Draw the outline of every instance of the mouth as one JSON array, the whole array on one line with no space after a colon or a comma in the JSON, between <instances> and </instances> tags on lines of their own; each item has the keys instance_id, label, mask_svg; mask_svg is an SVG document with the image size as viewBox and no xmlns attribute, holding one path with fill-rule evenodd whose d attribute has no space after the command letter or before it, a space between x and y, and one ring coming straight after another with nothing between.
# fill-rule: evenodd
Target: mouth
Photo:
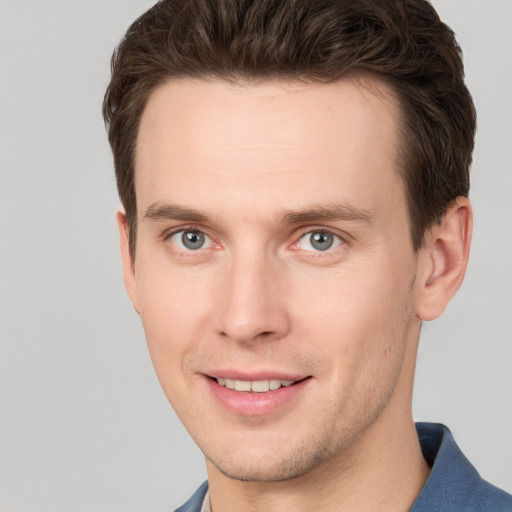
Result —
<instances>
[{"instance_id":1,"label":"mouth","mask_svg":"<svg viewBox=\"0 0 512 512\"><path fill-rule=\"evenodd\" d=\"M234 390L239 392L260 393L266 393L270 391L275 391L283 387L291 386L301 381L273 379L256 380L252 381L240 380L225 378L213 378L219 385L231 390Z\"/></svg>"},{"instance_id":2,"label":"mouth","mask_svg":"<svg viewBox=\"0 0 512 512\"><path fill-rule=\"evenodd\" d=\"M209 375L203 374L205 382L216 402L229 411L238 415L247 416L263 416L278 410L283 411L283 407L290 408L298 404L302 397L309 396L307 389L311 389L314 379L311 375L305 376L298 374L275 372L254 372L250 374L244 374L235 370L224 370Z\"/></svg>"}]
</instances>

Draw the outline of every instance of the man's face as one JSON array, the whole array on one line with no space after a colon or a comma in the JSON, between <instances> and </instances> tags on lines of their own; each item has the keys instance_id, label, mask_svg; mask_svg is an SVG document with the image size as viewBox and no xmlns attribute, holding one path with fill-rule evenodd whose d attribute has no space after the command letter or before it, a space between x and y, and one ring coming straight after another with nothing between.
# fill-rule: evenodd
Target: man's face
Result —
<instances>
[{"instance_id":1,"label":"man's face","mask_svg":"<svg viewBox=\"0 0 512 512\"><path fill-rule=\"evenodd\" d=\"M136 155L136 192L139 211L135 266L126 265L126 279L130 296L143 322L153 363L167 397L208 460L209 467L239 479L278 480L306 473L323 462L342 458L368 437L407 419L419 323L415 315L417 259L411 246L403 186L397 170L397 106L387 87L376 81L343 81L329 85L276 82L256 85L171 80L153 93L142 116Z\"/></svg>"}]
</instances>

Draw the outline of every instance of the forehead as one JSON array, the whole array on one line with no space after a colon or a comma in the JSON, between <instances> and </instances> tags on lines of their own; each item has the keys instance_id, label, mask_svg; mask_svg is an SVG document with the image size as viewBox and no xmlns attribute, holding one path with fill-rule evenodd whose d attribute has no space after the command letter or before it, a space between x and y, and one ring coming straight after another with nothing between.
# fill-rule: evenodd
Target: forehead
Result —
<instances>
[{"instance_id":1,"label":"forehead","mask_svg":"<svg viewBox=\"0 0 512 512\"><path fill-rule=\"evenodd\" d=\"M372 194L383 195L385 187L401 187L397 172L398 122L398 105L389 87L375 78L367 77L326 84L277 81L256 84L195 80L171 80L152 92L141 119L135 160L138 207L146 207L156 202L174 201L178 203L193 197L206 206L212 202L212 195L227 200L234 205L237 198L258 208L258 198L277 205L287 201L286 207L300 207L301 195L310 194L331 202L338 200L372 203Z\"/></svg>"}]
</instances>

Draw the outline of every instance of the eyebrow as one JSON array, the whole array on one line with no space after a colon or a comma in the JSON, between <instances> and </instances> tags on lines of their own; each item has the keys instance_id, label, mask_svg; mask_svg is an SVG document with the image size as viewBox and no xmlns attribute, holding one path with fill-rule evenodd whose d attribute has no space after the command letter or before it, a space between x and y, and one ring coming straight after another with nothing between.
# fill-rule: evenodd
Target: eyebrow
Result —
<instances>
[{"instance_id":1,"label":"eyebrow","mask_svg":"<svg viewBox=\"0 0 512 512\"><path fill-rule=\"evenodd\" d=\"M205 213L201 211L173 204L162 204L155 203L147 208L144 214L144 219L156 221L163 220L174 220L204 223L209 223L209 216Z\"/></svg>"},{"instance_id":2,"label":"eyebrow","mask_svg":"<svg viewBox=\"0 0 512 512\"><path fill-rule=\"evenodd\" d=\"M278 216L277 221L284 224L296 224L306 222L337 221L360 221L372 224L373 216L370 211L347 204L343 203L337 203L326 206L316 206L303 210L293 211L295 210L287 210Z\"/></svg>"},{"instance_id":3,"label":"eyebrow","mask_svg":"<svg viewBox=\"0 0 512 512\"><path fill-rule=\"evenodd\" d=\"M302 210L286 210L276 215L275 219L276 225L283 225L298 224L306 222L339 221L356 221L372 223L373 216L370 211L347 204L343 203L337 203L326 206L315 206ZM210 216L205 212L174 204L165 204L153 203L144 213L143 218L152 221L163 221L168 220L203 223L208 225L212 222Z\"/></svg>"}]
</instances>

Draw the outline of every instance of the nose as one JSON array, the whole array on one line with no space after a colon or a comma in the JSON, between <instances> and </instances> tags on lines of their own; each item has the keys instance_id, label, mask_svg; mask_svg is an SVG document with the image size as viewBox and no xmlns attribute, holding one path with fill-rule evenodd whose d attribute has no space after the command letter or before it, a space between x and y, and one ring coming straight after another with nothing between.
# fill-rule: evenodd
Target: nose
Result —
<instances>
[{"instance_id":1,"label":"nose","mask_svg":"<svg viewBox=\"0 0 512 512\"><path fill-rule=\"evenodd\" d=\"M239 343L250 343L260 339L277 340L286 336L290 329L290 320L286 305L287 287L285 273L278 263L273 262L261 255L260 257L253 256L249 258L240 257L230 263L225 270L219 283L216 319L216 331L222 336L230 339Z\"/></svg>"}]
</instances>

